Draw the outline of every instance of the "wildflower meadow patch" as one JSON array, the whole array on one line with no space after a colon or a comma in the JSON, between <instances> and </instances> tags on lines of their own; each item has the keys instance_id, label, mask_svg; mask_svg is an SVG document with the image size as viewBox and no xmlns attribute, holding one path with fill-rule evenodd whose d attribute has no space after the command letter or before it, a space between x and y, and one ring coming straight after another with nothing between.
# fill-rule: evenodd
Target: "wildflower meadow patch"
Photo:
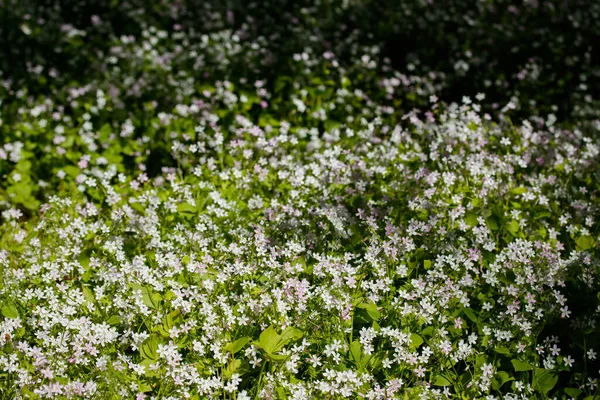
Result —
<instances>
[{"instance_id":1,"label":"wildflower meadow patch","mask_svg":"<svg viewBox=\"0 0 600 400\"><path fill-rule=\"evenodd\" d=\"M600 13L596 4L489 1L465 11L463 2L450 1L447 9L432 2L394 4L355 1L175 2L148 1L49 4L0 0L1 40L13 42L0 66L0 396L4 399L344 399L600 399L600 265L598 246L600 239L600 145L594 20ZM515 65L507 65L481 36L487 32L507 48L516 37ZM401 38L432 39L431 47L405 48L397 43Z\"/></svg>"}]
</instances>

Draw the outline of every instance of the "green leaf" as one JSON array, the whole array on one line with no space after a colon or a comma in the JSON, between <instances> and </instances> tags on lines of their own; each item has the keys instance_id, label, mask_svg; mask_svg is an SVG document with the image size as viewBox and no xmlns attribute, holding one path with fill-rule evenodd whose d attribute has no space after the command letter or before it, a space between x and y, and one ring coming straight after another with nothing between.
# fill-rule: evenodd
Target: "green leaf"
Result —
<instances>
[{"instance_id":1,"label":"green leaf","mask_svg":"<svg viewBox=\"0 0 600 400\"><path fill-rule=\"evenodd\" d=\"M170 337L170 330L174 327L176 323L178 324L182 322L181 314L179 310L175 310L167 314L163 319L162 328L158 331L166 337Z\"/></svg>"},{"instance_id":2,"label":"green leaf","mask_svg":"<svg viewBox=\"0 0 600 400\"><path fill-rule=\"evenodd\" d=\"M278 334L272 325L262 332L259 338L259 344L267 353L271 359L275 360L273 355L283 349L284 346L293 340L297 340L303 336L303 332L298 329L293 327L289 327L284 330L281 335Z\"/></svg>"},{"instance_id":3,"label":"green leaf","mask_svg":"<svg viewBox=\"0 0 600 400\"><path fill-rule=\"evenodd\" d=\"M74 178L78 176L80 173L80 169L76 167L71 165L68 165L62 168L62 170L67 174Z\"/></svg>"},{"instance_id":4,"label":"green leaf","mask_svg":"<svg viewBox=\"0 0 600 400\"><path fill-rule=\"evenodd\" d=\"M287 343L291 341L294 341L299 339L303 336L303 332L300 330L296 328L292 327L288 327L282 332L281 337L281 341L283 341Z\"/></svg>"},{"instance_id":5,"label":"green leaf","mask_svg":"<svg viewBox=\"0 0 600 400\"><path fill-rule=\"evenodd\" d=\"M565 394L566 394L571 397L574 398L578 397L582 392L582 390L575 388L565 388L564 390Z\"/></svg>"},{"instance_id":6,"label":"green leaf","mask_svg":"<svg viewBox=\"0 0 600 400\"><path fill-rule=\"evenodd\" d=\"M325 131L330 132L335 129L340 127L341 125L341 123L337 121L328 119L328 120L325 121L324 124Z\"/></svg>"},{"instance_id":7,"label":"green leaf","mask_svg":"<svg viewBox=\"0 0 600 400\"><path fill-rule=\"evenodd\" d=\"M91 251L90 250L86 250L81 252L78 257L78 260L81 266L87 269L89 267Z\"/></svg>"},{"instance_id":8,"label":"green leaf","mask_svg":"<svg viewBox=\"0 0 600 400\"><path fill-rule=\"evenodd\" d=\"M594 246L594 240L591 236L585 235L587 236L582 236L576 240L576 247L577 251L583 251L588 250Z\"/></svg>"},{"instance_id":9,"label":"green leaf","mask_svg":"<svg viewBox=\"0 0 600 400\"><path fill-rule=\"evenodd\" d=\"M424 269L426 270L430 269L432 264L431 260L427 259L428 260L424 260Z\"/></svg>"},{"instance_id":10,"label":"green leaf","mask_svg":"<svg viewBox=\"0 0 600 400\"><path fill-rule=\"evenodd\" d=\"M433 327L434 326L428 326L421 330L421 335L430 337L433 336L433 335L435 331Z\"/></svg>"},{"instance_id":11,"label":"green leaf","mask_svg":"<svg viewBox=\"0 0 600 400\"><path fill-rule=\"evenodd\" d=\"M497 371L497 372L493 380L493 381L492 385L495 390L499 390L506 382L515 380L515 378L509 375L507 372L503 371Z\"/></svg>"},{"instance_id":12,"label":"green leaf","mask_svg":"<svg viewBox=\"0 0 600 400\"><path fill-rule=\"evenodd\" d=\"M353 341L350 347L350 353L352 358L357 364L360 362L362 355L362 350L360 342L358 340L354 340L356 341Z\"/></svg>"},{"instance_id":13,"label":"green leaf","mask_svg":"<svg viewBox=\"0 0 600 400\"><path fill-rule=\"evenodd\" d=\"M242 364L242 361L238 359L233 359L231 360L230 360L226 367L224 371L224 375L227 377L231 377L238 369Z\"/></svg>"},{"instance_id":14,"label":"green leaf","mask_svg":"<svg viewBox=\"0 0 600 400\"><path fill-rule=\"evenodd\" d=\"M32 187L30 183L22 182L11 186L6 189L7 193L12 194L15 202L21 203L29 198L32 192Z\"/></svg>"},{"instance_id":15,"label":"green leaf","mask_svg":"<svg viewBox=\"0 0 600 400\"><path fill-rule=\"evenodd\" d=\"M21 160L15 165L15 169L21 173L26 173L30 170L32 165L31 161L27 160Z\"/></svg>"},{"instance_id":16,"label":"green leaf","mask_svg":"<svg viewBox=\"0 0 600 400\"><path fill-rule=\"evenodd\" d=\"M141 215L145 215L146 211L146 207L144 205L137 202L133 202L128 204Z\"/></svg>"},{"instance_id":17,"label":"green leaf","mask_svg":"<svg viewBox=\"0 0 600 400\"><path fill-rule=\"evenodd\" d=\"M268 353L273 353L276 347L279 342L281 337L276 331L272 325L260 334L259 342L262 348Z\"/></svg>"},{"instance_id":18,"label":"green leaf","mask_svg":"<svg viewBox=\"0 0 600 400\"><path fill-rule=\"evenodd\" d=\"M367 314L374 320L378 320L380 318L381 314L379 310L377 309L377 305L373 303L361 303L356 307L358 308L366 310Z\"/></svg>"},{"instance_id":19,"label":"green leaf","mask_svg":"<svg viewBox=\"0 0 600 400\"><path fill-rule=\"evenodd\" d=\"M419 347L424 341L422 337L415 333L411 333L410 337L411 341L411 346L417 348L415 347Z\"/></svg>"},{"instance_id":20,"label":"green leaf","mask_svg":"<svg viewBox=\"0 0 600 400\"><path fill-rule=\"evenodd\" d=\"M2 306L1 311L2 315L7 318L14 319L18 318L19 317L19 313L17 307L12 303L7 303Z\"/></svg>"},{"instance_id":21,"label":"green leaf","mask_svg":"<svg viewBox=\"0 0 600 400\"><path fill-rule=\"evenodd\" d=\"M486 354L480 354L476 356L476 365L479 367L483 366L488 360L488 358Z\"/></svg>"},{"instance_id":22,"label":"green leaf","mask_svg":"<svg viewBox=\"0 0 600 400\"><path fill-rule=\"evenodd\" d=\"M278 399L280 400L284 400L288 399L288 396L286 394L285 389L279 386L278 386L276 390Z\"/></svg>"},{"instance_id":23,"label":"green leaf","mask_svg":"<svg viewBox=\"0 0 600 400\"><path fill-rule=\"evenodd\" d=\"M498 347L495 347L495 352L499 354L510 355L510 350L508 348L500 346L496 346Z\"/></svg>"},{"instance_id":24,"label":"green leaf","mask_svg":"<svg viewBox=\"0 0 600 400\"><path fill-rule=\"evenodd\" d=\"M465 220L466 224L472 227L474 227L478 225L478 217L476 214L472 213L467 213L465 217Z\"/></svg>"},{"instance_id":25,"label":"green leaf","mask_svg":"<svg viewBox=\"0 0 600 400\"><path fill-rule=\"evenodd\" d=\"M542 226L541 226L535 231L543 238L545 238L547 234L547 233L546 229Z\"/></svg>"},{"instance_id":26,"label":"green leaf","mask_svg":"<svg viewBox=\"0 0 600 400\"><path fill-rule=\"evenodd\" d=\"M142 294L142 300L144 304L148 307L153 309L158 310L162 299L161 295L148 287L133 283L134 284L129 284L134 291L141 290Z\"/></svg>"},{"instance_id":27,"label":"green leaf","mask_svg":"<svg viewBox=\"0 0 600 400\"><path fill-rule=\"evenodd\" d=\"M149 367L156 364L157 362L156 360L152 360L147 358L142 358L141 362L138 364L146 367L144 375L148 377L157 377L162 374L160 370L151 370Z\"/></svg>"},{"instance_id":28,"label":"green leaf","mask_svg":"<svg viewBox=\"0 0 600 400\"><path fill-rule=\"evenodd\" d=\"M152 388L147 382L143 381L138 381L138 391L141 392L148 392L152 391Z\"/></svg>"},{"instance_id":29,"label":"green leaf","mask_svg":"<svg viewBox=\"0 0 600 400\"><path fill-rule=\"evenodd\" d=\"M142 344L140 348L140 353L141 357L147 359L156 361L158 360L158 356L156 352L159 344L161 343L159 337L153 334L145 340Z\"/></svg>"},{"instance_id":30,"label":"green leaf","mask_svg":"<svg viewBox=\"0 0 600 400\"><path fill-rule=\"evenodd\" d=\"M545 394L551 390L555 386L558 381L558 377L556 372L551 370L540 368L535 368L533 375L533 389L543 394Z\"/></svg>"},{"instance_id":31,"label":"green leaf","mask_svg":"<svg viewBox=\"0 0 600 400\"><path fill-rule=\"evenodd\" d=\"M380 332L381 331L381 327L377 321L373 321L373 326L372 324L373 329L377 332Z\"/></svg>"},{"instance_id":32,"label":"green leaf","mask_svg":"<svg viewBox=\"0 0 600 400\"><path fill-rule=\"evenodd\" d=\"M96 301L95 297L90 289L86 286L82 284L82 292L84 296L85 299L90 303L94 304Z\"/></svg>"},{"instance_id":33,"label":"green leaf","mask_svg":"<svg viewBox=\"0 0 600 400\"><path fill-rule=\"evenodd\" d=\"M551 212L547 211L543 211L539 212L536 212L534 216L534 218L535 220L547 217L549 217L552 215Z\"/></svg>"},{"instance_id":34,"label":"green leaf","mask_svg":"<svg viewBox=\"0 0 600 400\"><path fill-rule=\"evenodd\" d=\"M472 322L477 323L477 317L474 311L470 308L465 308L464 307L463 312Z\"/></svg>"},{"instance_id":35,"label":"green leaf","mask_svg":"<svg viewBox=\"0 0 600 400\"><path fill-rule=\"evenodd\" d=\"M243 337L239 339L232 343L230 343L226 346L225 346L224 350L232 353L233 354L237 353L239 351L249 342L250 338L248 337Z\"/></svg>"},{"instance_id":36,"label":"green leaf","mask_svg":"<svg viewBox=\"0 0 600 400\"><path fill-rule=\"evenodd\" d=\"M512 359L511 362L515 371L517 372L528 371L534 369L532 368L534 367L529 364L516 359Z\"/></svg>"},{"instance_id":37,"label":"green leaf","mask_svg":"<svg viewBox=\"0 0 600 400\"><path fill-rule=\"evenodd\" d=\"M506 224L506 229L514 236L517 234L520 228L518 223L516 220L512 220Z\"/></svg>"},{"instance_id":38,"label":"green leaf","mask_svg":"<svg viewBox=\"0 0 600 400\"><path fill-rule=\"evenodd\" d=\"M197 210L196 211L196 207L188 203L180 203L177 208L179 213L186 214L195 214Z\"/></svg>"},{"instance_id":39,"label":"green leaf","mask_svg":"<svg viewBox=\"0 0 600 400\"><path fill-rule=\"evenodd\" d=\"M499 224L497 218L493 216L491 216L487 218L488 227L492 230L498 230L499 228Z\"/></svg>"},{"instance_id":40,"label":"green leaf","mask_svg":"<svg viewBox=\"0 0 600 400\"><path fill-rule=\"evenodd\" d=\"M279 362L285 361L290 356L283 354L269 354L268 356L272 361Z\"/></svg>"},{"instance_id":41,"label":"green leaf","mask_svg":"<svg viewBox=\"0 0 600 400\"><path fill-rule=\"evenodd\" d=\"M448 386L452 385L452 383L441 375L437 375L432 384L435 386Z\"/></svg>"},{"instance_id":42,"label":"green leaf","mask_svg":"<svg viewBox=\"0 0 600 400\"><path fill-rule=\"evenodd\" d=\"M510 192L517 195L522 194L527 192L527 188L523 187L518 187L511 189L511 191Z\"/></svg>"}]
</instances>

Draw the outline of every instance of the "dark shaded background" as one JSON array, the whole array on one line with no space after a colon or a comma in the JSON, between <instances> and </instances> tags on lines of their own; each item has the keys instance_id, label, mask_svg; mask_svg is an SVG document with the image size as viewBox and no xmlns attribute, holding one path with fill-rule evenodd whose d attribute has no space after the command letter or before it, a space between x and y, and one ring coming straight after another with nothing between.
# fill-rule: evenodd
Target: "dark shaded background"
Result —
<instances>
[{"instance_id":1,"label":"dark shaded background","mask_svg":"<svg viewBox=\"0 0 600 400\"><path fill-rule=\"evenodd\" d=\"M413 73L425 75L432 72L444 77L445 85L440 97L447 101L455 101L466 95L485 92L490 111L506 103L513 95L519 98L523 115L555 112L561 121L571 119L578 105L589 108L590 102L586 95L597 98L599 76L600 2L592 0L511 1L505 0L481 1L448 0L442 1L350 1L348 8L341 8L342 1L306 1L269 0L257 2L192 0L176 2L135 0L130 1L70 0L4 0L0 9L0 69L4 76L26 85L31 92L51 90L42 83L30 81L27 65L44 65L46 72L53 68L61 72L65 81L76 80L83 83L101 72L95 68L108 51L109 37L140 34L143 24L153 25L172 32L175 24L201 31L223 28L221 23L207 24L207 14L218 13L225 24L237 30L242 29L247 21L255 21L245 33L248 41L264 36L276 61L274 66L261 71L263 77L274 79L285 67L286 60L305 46L308 34L315 34L321 39L310 46L333 50L343 59L352 58L352 45L378 45L380 58L388 57L395 69L406 72L409 62L415 66ZM80 43L57 46L64 23L86 32L86 38ZM537 80L519 80L516 76L531 60L542 68ZM26 20L36 26L32 34L26 36L20 27ZM460 59L469 62L469 70L464 74L454 68ZM90 22L95 14L103 22L96 27ZM577 110L577 118L591 117L584 112Z\"/></svg>"}]
</instances>

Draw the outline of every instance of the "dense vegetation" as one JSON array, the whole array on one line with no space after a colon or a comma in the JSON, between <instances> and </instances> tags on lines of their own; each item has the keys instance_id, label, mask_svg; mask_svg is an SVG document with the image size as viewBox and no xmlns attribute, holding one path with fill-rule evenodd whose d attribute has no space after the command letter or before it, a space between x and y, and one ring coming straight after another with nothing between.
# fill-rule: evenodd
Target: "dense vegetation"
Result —
<instances>
[{"instance_id":1,"label":"dense vegetation","mask_svg":"<svg viewBox=\"0 0 600 400\"><path fill-rule=\"evenodd\" d=\"M1 398L180 399L372 399L453 398L464 399L600 399L600 252L600 177L599 38L600 2L577 0L396 1L386 0L150 1L0 0L0 394Z\"/></svg>"}]
</instances>

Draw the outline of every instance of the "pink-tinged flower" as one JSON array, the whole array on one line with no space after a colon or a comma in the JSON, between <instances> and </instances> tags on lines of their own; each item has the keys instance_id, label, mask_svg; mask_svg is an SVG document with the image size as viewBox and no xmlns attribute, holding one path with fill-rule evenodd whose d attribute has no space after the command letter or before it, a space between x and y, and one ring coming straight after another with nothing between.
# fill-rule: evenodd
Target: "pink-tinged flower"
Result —
<instances>
[{"instance_id":1,"label":"pink-tinged flower","mask_svg":"<svg viewBox=\"0 0 600 400\"><path fill-rule=\"evenodd\" d=\"M461 318L456 318L454 321L454 328L457 329L461 329L463 322Z\"/></svg>"},{"instance_id":2,"label":"pink-tinged flower","mask_svg":"<svg viewBox=\"0 0 600 400\"><path fill-rule=\"evenodd\" d=\"M418 367L413 370L413 371L417 377L421 378L425 376L426 368L422 366L418 366Z\"/></svg>"},{"instance_id":3,"label":"pink-tinged flower","mask_svg":"<svg viewBox=\"0 0 600 400\"><path fill-rule=\"evenodd\" d=\"M569 355L564 358L563 361L565 365L565 366L570 367L573 365L574 361L574 359Z\"/></svg>"}]
</instances>

